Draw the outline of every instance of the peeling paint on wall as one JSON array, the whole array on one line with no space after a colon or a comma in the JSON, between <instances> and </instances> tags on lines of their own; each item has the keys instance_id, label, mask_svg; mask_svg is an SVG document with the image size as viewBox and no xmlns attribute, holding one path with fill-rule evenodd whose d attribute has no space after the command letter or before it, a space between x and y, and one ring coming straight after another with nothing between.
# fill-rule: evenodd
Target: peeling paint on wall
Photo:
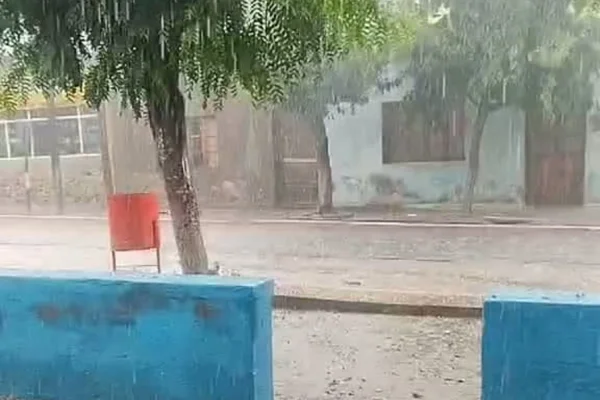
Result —
<instances>
[{"instance_id":1,"label":"peeling paint on wall","mask_svg":"<svg viewBox=\"0 0 600 400\"><path fill-rule=\"evenodd\" d=\"M391 196L389 192L402 193L402 203L443 203L459 201L466 178L467 170L467 162L447 162L382 164L382 135L381 102L401 99L404 91L400 90L385 95L373 96L370 102L358 108L354 114L343 114L326 121L329 138L334 182L338 188L334 194L334 203L338 206L362 206L380 201L381 197ZM475 190L476 201L485 202L517 202L519 193L524 185L524 117L521 112L513 109L503 109L491 115L486 126L482 146L482 162L478 184ZM389 187L382 191L382 185Z\"/></svg>"}]
</instances>

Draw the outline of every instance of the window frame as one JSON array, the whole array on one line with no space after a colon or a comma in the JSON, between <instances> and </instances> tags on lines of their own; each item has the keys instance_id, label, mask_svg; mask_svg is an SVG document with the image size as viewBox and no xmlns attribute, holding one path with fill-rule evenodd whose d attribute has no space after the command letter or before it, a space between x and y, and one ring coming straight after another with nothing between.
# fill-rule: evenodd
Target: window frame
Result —
<instances>
[{"instance_id":1,"label":"window frame","mask_svg":"<svg viewBox=\"0 0 600 400\"><path fill-rule=\"evenodd\" d=\"M10 141L10 124L22 123L24 122L29 124L29 129L32 129L32 123L37 122L44 122L51 119L47 117L33 117L31 113L40 112L44 112L38 110L48 110L46 109L26 109L19 111L20 117L0 119L0 134L4 136L5 156L0 156L0 161L5 160L16 160L28 157L34 159L38 159L49 158L49 155L38 155L35 151L35 141L33 132L30 132L31 141L28 155L18 156L13 156ZM83 125L82 120L97 118L100 124L100 129L103 129L100 121L101 115L99 112L88 112L92 110L88 110L82 114L82 106L69 106L68 108L73 108L77 114L63 115L59 114L55 119L59 121L64 120L76 120L79 140L79 152L72 154L62 154L61 158L70 158L98 156L101 152L87 152L85 147L84 138Z\"/></svg>"},{"instance_id":2,"label":"window frame","mask_svg":"<svg viewBox=\"0 0 600 400\"><path fill-rule=\"evenodd\" d=\"M406 127L404 114L401 101L386 101L381 103L381 152L383 165L407 164L422 165L457 163L465 163L467 158L465 146L467 138L467 120L464 108L452 110L448 116L451 121L446 129L439 129L425 136L423 117L419 123L413 123L416 127L411 129L401 128ZM443 151L436 151L432 143L436 138L445 143L440 147ZM415 156L415 146L411 145L418 139L422 148ZM397 150L401 144L407 144L411 148L411 152ZM421 132L417 137L417 131Z\"/></svg>"}]
</instances>

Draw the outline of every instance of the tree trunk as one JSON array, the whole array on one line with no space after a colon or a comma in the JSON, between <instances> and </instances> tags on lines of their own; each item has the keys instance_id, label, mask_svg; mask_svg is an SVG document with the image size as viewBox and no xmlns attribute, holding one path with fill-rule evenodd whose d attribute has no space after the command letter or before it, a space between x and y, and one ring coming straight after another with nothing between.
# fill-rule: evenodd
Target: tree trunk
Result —
<instances>
[{"instance_id":1,"label":"tree trunk","mask_svg":"<svg viewBox=\"0 0 600 400\"><path fill-rule=\"evenodd\" d=\"M158 159L163 175L180 262L184 274L209 274L208 260L200 226L200 211L196 192L193 187L186 156L186 146L185 109L184 98L178 87L176 79L169 85L168 94L148 101L148 115L154 139L157 147Z\"/></svg>"},{"instance_id":2,"label":"tree trunk","mask_svg":"<svg viewBox=\"0 0 600 400\"><path fill-rule=\"evenodd\" d=\"M332 172L329 151L329 147L324 120L321 116L317 116L314 121L316 138L317 180L318 204L318 214L325 214L333 212L333 203L332 199L333 191Z\"/></svg>"},{"instance_id":3,"label":"tree trunk","mask_svg":"<svg viewBox=\"0 0 600 400\"><path fill-rule=\"evenodd\" d=\"M476 120L474 125L470 143L468 158L468 163L469 167L467 181L463 201L463 207L468 213L472 213L474 198L474 194L479 172L480 164L480 152L481 142L486 122L489 112L489 106L487 100L483 99L478 108Z\"/></svg>"}]
</instances>

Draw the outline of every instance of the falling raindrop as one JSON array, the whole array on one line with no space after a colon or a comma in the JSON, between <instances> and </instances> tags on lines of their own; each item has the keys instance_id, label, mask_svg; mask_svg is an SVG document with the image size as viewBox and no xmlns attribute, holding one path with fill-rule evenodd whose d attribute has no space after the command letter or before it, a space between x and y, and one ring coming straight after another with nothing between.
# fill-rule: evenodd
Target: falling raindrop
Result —
<instances>
[{"instance_id":1,"label":"falling raindrop","mask_svg":"<svg viewBox=\"0 0 600 400\"><path fill-rule=\"evenodd\" d=\"M211 20L210 16L207 16L206 22L207 30L207 37L211 38Z\"/></svg>"},{"instance_id":2,"label":"falling raindrop","mask_svg":"<svg viewBox=\"0 0 600 400\"><path fill-rule=\"evenodd\" d=\"M81 14L82 20L85 20L85 0L81 0L80 3L81 10Z\"/></svg>"},{"instance_id":3,"label":"falling raindrop","mask_svg":"<svg viewBox=\"0 0 600 400\"><path fill-rule=\"evenodd\" d=\"M165 43L164 34L165 24L164 15L161 15L161 25L160 42L160 46L161 58L164 59L165 57Z\"/></svg>"},{"instance_id":4,"label":"falling raindrop","mask_svg":"<svg viewBox=\"0 0 600 400\"><path fill-rule=\"evenodd\" d=\"M125 16L126 20L129 20L130 18L130 2L127 0L125 3Z\"/></svg>"},{"instance_id":5,"label":"falling raindrop","mask_svg":"<svg viewBox=\"0 0 600 400\"><path fill-rule=\"evenodd\" d=\"M237 55L235 51L234 41L232 37L231 42L231 53L233 60L233 69L234 73L237 72Z\"/></svg>"},{"instance_id":6,"label":"falling raindrop","mask_svg":"<svg viewBox=\"0 0 600 400\"><path fill-rule=\"evenodd\" d=\"M112 27L111 26L111 19L106 13L105 17L105 21L107 30L109 35L111 34Z\"/></svg>"},{"instance_id":7,"label":"falling raindrop","mask_svg":"<svg viewBox=\"0 0 600 400\"><path fill-rule=\"evenodd\" d=\"M64 75L65 59L64 53L64 49L61 48L60 55L60 73L61 79Z\"/></svg>"},{"instance_id":8,"label":"falling raindrop","mask_svg":"<svg viewBox=\"0 0 600 400\"><path fill-rule=\"evenodd\" d=\"M502 92L502 104L506 104L507 96L507 80L505 79L503 79Z\"/></svg>"},{"instance_id":9,"label":"falling raindrop","mask_svg":"<svg viewBox=\"0 0 600 400\"><path fill-rule=\"evenodd\" d=\"M446 74L447 73L443 72L442 77L442 98L445 99L446 97Z\"/></svg>"},{"instance_id":10,"label":"falling raindrop","mask_svg":"<svg viewBox=\"0 0 600 400\"><path fill-rule=\"evenodd\" d=\"M115 20L119 21L117 20L121 19L119 17L119 5L118 0L114 0L114 11L113 9Z\"/></svg>"}]
</instances>

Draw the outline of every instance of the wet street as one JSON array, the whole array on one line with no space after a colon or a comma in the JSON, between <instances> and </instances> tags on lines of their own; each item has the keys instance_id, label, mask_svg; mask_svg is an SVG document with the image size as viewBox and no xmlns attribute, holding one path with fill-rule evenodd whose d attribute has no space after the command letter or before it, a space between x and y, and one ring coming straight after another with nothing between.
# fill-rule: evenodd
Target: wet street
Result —
<instances>
[{"instance_id":1,"label":"wet street","mask_svg":"<svg viewBox=\"0 0 600 400\"><path fill-rule=\"evenodd\" d=\"M203 227L211 261L218 261L226 271L247 275L273 277L280 283L309 285L334 288L343 287L436 293L482 294L503 288L528 287L600 292L600 232L583 230L482 227L398 227L303 224L232 224L208 223ZM274 312L274 360L275 388L278 400L297 400L346 399L369 400L424 399L473 400L480 398L480 321L283 311ZM0 218L0 266L39 269L61 269L95 271L109 270L108 237L106 222L101 220L77 220ZM169 223L163 223L164 264L174 271L177 259ZM124 271L140 264L151 264L154 259L151 253L119 254Z\"/></svg>"},{"instance_id":2,"label":"wet street","mask_svg":"<svg viewBox=\"0 0 600 400\"><path fill-rule=\"evenodd\" d=\"M279 283L326 287L362 287L373 289L463 294L484 294L500 288L530 287L600 292L600 232L573 229L565 230L531 229L523 227L506 228L466 227L411 227L296 224L228 224L210 223L203 226L210 261L218 262L224 270L244 275L274 277ZM102 220L77 220L0 218L0 267L11 267L102 271L109 269L108 234L106 222ZM168 271L176 268L177 258L169 222L164 222L162 226L164 246L163 263ZM120 253L117 259L123 270L155 262L153 253Z\"/></svg>"}]
</instances>

